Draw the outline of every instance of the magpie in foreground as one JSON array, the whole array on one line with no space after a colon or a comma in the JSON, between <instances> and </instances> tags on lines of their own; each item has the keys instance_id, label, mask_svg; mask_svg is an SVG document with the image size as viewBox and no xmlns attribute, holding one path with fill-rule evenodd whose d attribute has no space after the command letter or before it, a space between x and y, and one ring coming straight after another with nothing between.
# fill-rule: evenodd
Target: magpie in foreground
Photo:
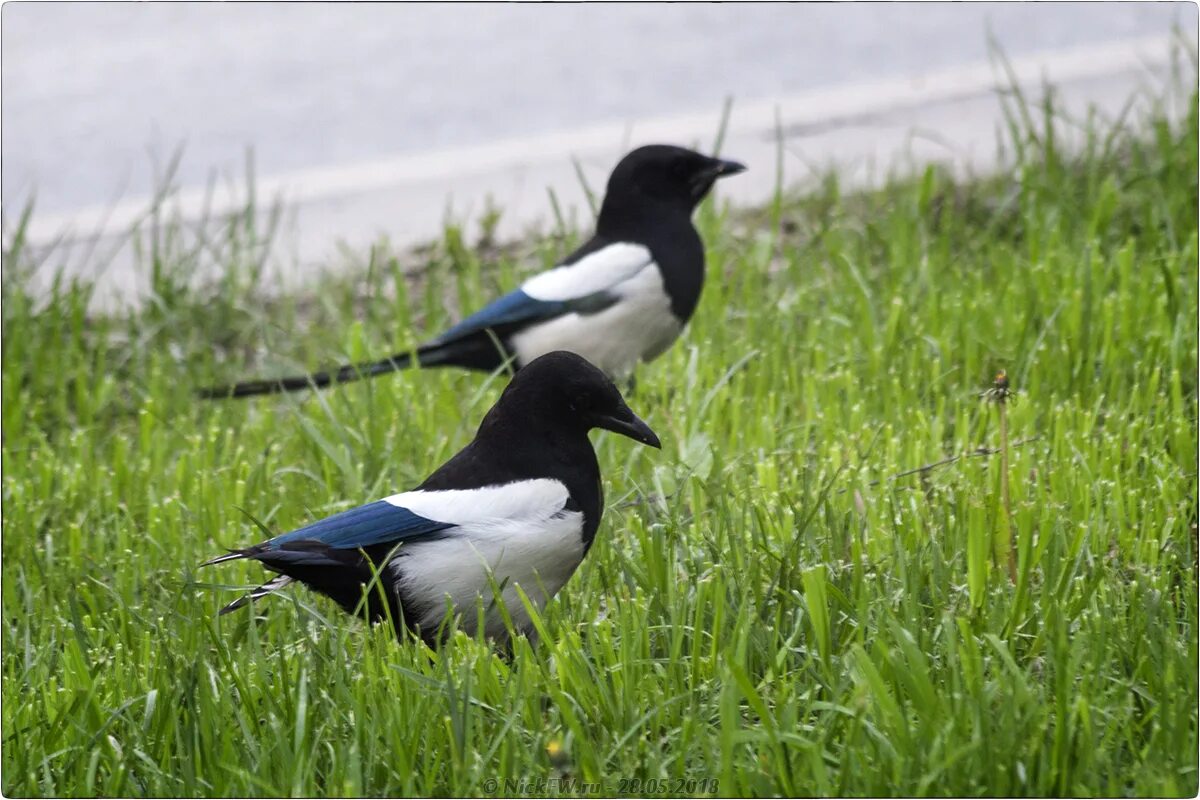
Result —
<instances>
[{"instance_id":1,"label":"magpie in foreground","mask_svg":"<svg viewBox=\"0 0 1200 800\"><path fill-rule=\"evenodd\" d=\"M677 338L697 307L704 276L704 248L690 216L718 178L743 172L744 165L669 145L648 145L633 150L620 161L611 174L593 237L550 271L541 273L415 350L415 361L422 366L451 366L493 371L511 358L518 370L548 351L563 350L578 353L617 380L629 376L639 361L655 359ZM309 375L250 381L200 390L204 398L239 397L325 386L403 369L413 362L412 353L398 353L384 360L350 365Z\"/></svg>"},{"instance_id":2,"label":"magpie in foreground","mask_svg":"<svg viewBox=\"0 0 1200 800\"><path fill-rule=\"evenodd\" d=\"M266 541L210 560L205 565L250 557L280 575L222 609L222 615L298 580L337 601L348 613L363 608L373 621L390 614L399 637L407 626L434 647L449 603L462 618L461 627L473 636L477 627L476 598L483 597L485 635L502 640L507 633L491 587L497 587L515 629L528 633L532 623L515 589L519 585L539 609L564 585L585 556L599 527L603 506L599 467L587 433L592 428L604 428L657 448L661 444L649 426L632 412L610 379L578 355L560 351L541 356L519 371L484 418L474 440L416 488L335 515ZM377 572L385 596L376 585L362 593Z\"/></svg>"}]
</instances>

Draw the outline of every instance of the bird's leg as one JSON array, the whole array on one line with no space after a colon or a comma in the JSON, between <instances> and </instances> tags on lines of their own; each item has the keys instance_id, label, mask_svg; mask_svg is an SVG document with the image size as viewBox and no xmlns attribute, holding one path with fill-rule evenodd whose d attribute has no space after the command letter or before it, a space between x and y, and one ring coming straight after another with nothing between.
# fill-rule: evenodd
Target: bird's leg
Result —
<instances>
[{"instance_id":1,"label":"bird's leg","mask_svg":"<svg viewBox=\"0 0 1200 800\"><path fill-rule=\"evenodd\" d=\"M539 638L537 631L532 628L524 631L516 631L514 635L507 635L492 640L496 653L507 665L512 666L516 655L516 641L518 637L526 639L531 649L537 649Z\"/></svg>"}]
</instances>

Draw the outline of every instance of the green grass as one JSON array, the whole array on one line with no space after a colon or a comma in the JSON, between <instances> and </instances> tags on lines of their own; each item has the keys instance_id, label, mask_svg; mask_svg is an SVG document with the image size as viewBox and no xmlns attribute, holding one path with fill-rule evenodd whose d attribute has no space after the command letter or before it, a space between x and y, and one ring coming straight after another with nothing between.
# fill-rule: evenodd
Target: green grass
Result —
<instances>
[{"instance_id":1,"label":"green grass","mask_svg":"<svg viewBox=\"0 0 1200 800\"><path fill-rule=\"evenodd\" d=\"M466 442L504 380L453 371L411 372L326 392L246 402L196 403L190 390L212 381L374 356L411 345L565 252L582 232L571 226L508 248L472 245L473 231L449 228L443 240L416 254L354 254L309 294L267 298L260 285L264 221L248 212L213 228L205 247L192 249L171 220L139 234L157 299L137 312L89 315L90 286L63 281L50 298L31 298L21 269L31 260L18 227L5 252L3 295L3 793L8 796L468 795L506 791L504 780L569 776L613 794L1194 795L1197 790L1197 119L1195 94L1185 120L1132 114L1133 126L1086 119L1077 126L1017 103L1009 140L1013 168L997 178L957 181L938 168L869 193L843 194L832 175L811 193L783 193L765 210L704 207L698 220L710 254L706 293L685 338L641 373L631 404L663 437L662 453L598 434L608 509L592 554L539 620L540 642L518 641L510 661L461 633L437 654L360 623L300 587L227 618L214 612L263 573L249 564L197 570L200 560L260 536L239 507L280 530L414 484ZM1019 579L1009 584L999 459L978 452L1000 446L996 407L978 396L1004 368L1021 394L1008 410L1012 511ZM216 258L229 277L208 287L189 286L188 274ZM965 453L958 461L897 478L896 474ZM1065 129L1081 131L1075 151L1058 139Z\"/></svg>"}]
</instances>

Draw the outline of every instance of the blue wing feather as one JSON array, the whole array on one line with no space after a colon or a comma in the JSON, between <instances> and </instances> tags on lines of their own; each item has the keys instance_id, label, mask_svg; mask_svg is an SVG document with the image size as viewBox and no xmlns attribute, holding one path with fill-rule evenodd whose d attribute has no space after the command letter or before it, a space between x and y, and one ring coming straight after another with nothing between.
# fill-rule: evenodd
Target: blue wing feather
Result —
<instances>
[{"instance_id":1,"label":"blue wing feather","mask_svg":"<svg viewBox=\"0 0 1200 800\"><path fill-rule=\"evenodd\" d=\"M381 544L389 544L438 532L454 526L450 523L431 520L381 500L340 513L277 537L263 544L266 551L276 551L293 547L302 542L317 542L326 547L339 550L354 550Z\"/></svg>"},{"instance_id":2,"label":"blue wing feather","mask_svg":"<svg viewBox=\"0 0 1200 800\"><path fill-rule=\"evenodd\" d=\"M540 283L542 289L552 288L551 299L537 299L522 288L509 292L453 326L434 340L431 345L441 345L491 329L503 337L518 328L573 312L584 314L595 313L609 307L620 298L609 290L654 261L650 251L643 246L625 242L612 242L597 235L553 269L527 280L523 286ZM568 288L573 284L578 285L579 291L571 292ZM587 264L592 265L582 273L575 274ZM554 284L551 288L544 285L548 278Z\"/></svg>"},{"instance_id":3,"label":"blue wing feather","mask_svg":"<svg viewBox=\"0 0 1200 800\"><path fill-rule=\"evenodd\" d=\"M495 328L519 323L545 319L565 313L568 309L568 303L560 301L548 302L534 299L521 290L517 289L499 298L447 330L434 341L439 342L451 341L490 328Z\"/></svg>"}]
</instances>

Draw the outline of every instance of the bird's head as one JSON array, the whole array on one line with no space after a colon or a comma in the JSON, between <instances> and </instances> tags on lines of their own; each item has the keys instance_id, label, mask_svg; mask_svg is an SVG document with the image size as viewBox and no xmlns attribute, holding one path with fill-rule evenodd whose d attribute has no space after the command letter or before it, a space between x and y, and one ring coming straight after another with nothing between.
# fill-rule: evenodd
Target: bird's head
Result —
<instances>
[{"instance_id":1,"label":"bird's head","mask_svg":"<svg viewBox=\"0 0 1200 800\"><path fill-rule=\"evenodd\" d=\"M521 413L543 425L577 430L584 434L594 428L609 430L659 449L662 445L653 430L630 409L618 389L605 373L580 356L566 351L555 351L536 358L517 372L497 403L497 407Z\"/></svg>"},{"instance_id":2,"label":"bird's head","mask_svg":"<svg viewBox=\"0 0 1200 800\"><path fill-rule=\"evenodd\" d=\"M745 171L746 167L740 163L709 156L681 147L669 145L648 145L637 148L626 155L615 167L608 182L605 205L648 199L656 203L678 208L690 214L710 190L717 179Z\"/></svg>"}]
</instances>

